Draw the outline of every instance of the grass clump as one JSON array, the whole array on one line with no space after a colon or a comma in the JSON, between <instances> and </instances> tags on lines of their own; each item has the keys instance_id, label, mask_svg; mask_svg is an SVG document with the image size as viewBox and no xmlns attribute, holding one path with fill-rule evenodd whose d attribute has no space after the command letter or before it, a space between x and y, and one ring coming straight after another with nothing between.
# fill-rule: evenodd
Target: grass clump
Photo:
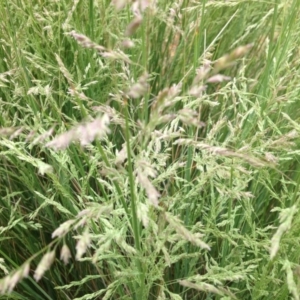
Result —
<instances>
[{"instance_id":1,"label":"grass clump","mask_svg":"<svg viewBox=\"0 0 300 300\"><path fill-rule=\"evenodd\" d=\"M298 154L299 120L297 100L299 93L299 0L267 2L241 1L75 1L17 1L0 2L1 25L0 102L0 156L0 276L0 299L262 299L299 299L299 201Z\"/></svg>"}]
</instances>

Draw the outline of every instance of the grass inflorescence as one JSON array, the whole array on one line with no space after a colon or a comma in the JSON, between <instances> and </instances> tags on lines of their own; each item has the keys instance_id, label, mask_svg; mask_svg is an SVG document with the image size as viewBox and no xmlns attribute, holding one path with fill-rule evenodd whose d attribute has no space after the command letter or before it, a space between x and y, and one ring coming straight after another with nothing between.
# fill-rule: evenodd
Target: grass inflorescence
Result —
<instances>
[{"instance_id":1,"label":"grass inflorescence","mask_svg":"<svg viewBox=\"0 0 300 300\"><path fill-rule=\"evenodd\" d=\"M296 0L274 1L208 1L100 0L36 1L0 1L1 48L0 77L0 280L0 299L162 299L300 299L299 192L298 158L299 154L299 56L300 3Z\"/></svg>"}]
</instances>

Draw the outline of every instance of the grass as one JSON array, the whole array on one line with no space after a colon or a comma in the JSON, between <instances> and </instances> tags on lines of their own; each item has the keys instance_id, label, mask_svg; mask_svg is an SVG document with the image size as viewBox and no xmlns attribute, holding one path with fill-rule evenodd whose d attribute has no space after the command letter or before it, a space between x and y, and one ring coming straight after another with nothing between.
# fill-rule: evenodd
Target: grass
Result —
<instances>
[{"instance_id":1,"label":"grass","mask_svg":"<svg viewBox=\"0 0 300 300\"><path fill-rule=\"evenodd\" d=\"M133 1L130 6L126 1L42 1L2 0L0 4L0 56L0 158L0 299L193 299L300 299L299 176L299 56L300 3L296 0L268 1Z\"/></svg>"}]
</instances>

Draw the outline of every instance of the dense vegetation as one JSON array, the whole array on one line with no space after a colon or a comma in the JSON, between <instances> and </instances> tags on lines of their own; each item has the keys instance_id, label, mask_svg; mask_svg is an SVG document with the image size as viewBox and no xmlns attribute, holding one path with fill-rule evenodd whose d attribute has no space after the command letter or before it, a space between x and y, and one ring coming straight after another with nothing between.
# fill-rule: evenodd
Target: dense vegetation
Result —
<instances>
[{"instance_id":1,"label":"dense vegetation","mask_svg":"<svg viewBox=\"0 0 300 300\"><path fill-rule=\"evenodd\" d=\"M279 299L300 299L299 137L300 127L300 110L298 104L300 92L300 2L296 0L249 1L243 0L116 1L96 0L1 0L0 5L0 276L0 299L161 299Z\"/></svg>"}]
</instances>

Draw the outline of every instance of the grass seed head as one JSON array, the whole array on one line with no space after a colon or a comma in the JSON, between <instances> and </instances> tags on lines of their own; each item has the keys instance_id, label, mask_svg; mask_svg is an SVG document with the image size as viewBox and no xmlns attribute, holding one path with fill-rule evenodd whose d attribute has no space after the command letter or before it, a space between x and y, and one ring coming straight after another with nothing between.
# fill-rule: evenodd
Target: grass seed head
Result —
<instances>
[{"instance_id":1,"label":"grass seed head","mask_svg":"<svg viewBox=\"0 0 300 300\"><path fill-rule=\"evenodd\" d=\"M49 270L55 259L55 252L53 249L53 251L46 253L41 260L36 269L34 275L34 279L38 282L43 276L46 271Z\"/></svg>"},{"instance_id":2,"label":"grass seed head","mask_svg":"<svg viewBox=\"0 0 300 300\"><path fill-rule=\"evenodd\" d=\"M82 257L86 252L88 248L91 244L90 234L89 234L88 230L85 230L83 234L81 236L77 237L78 239L76 246L76 260L80 260Z\"/></svg>"},{"instance_id":3,"label":"grass seed head","mask_svg":"<svg viewBox=\"0 0 300 300\"><path fill-rule=\"evenodd\" d=\"M140 25L141 25L142 21L142 17L141 15L137 15L129 24L126 29L125 34L125 36L129 36L128 37L134 34Z\"/></svg>"},{"instance_id":4,"label":"grass seed head","mask_svg":"<svg viewBox=\"0 0 300 300\"><path fill-rule=\"evenodd\" d=\"M60 257L60 258L64 263L66 265L68 264L71 257L71 253L70 250L66 244L64 244L61 250Z\"/></svg>"}]
</instances>

